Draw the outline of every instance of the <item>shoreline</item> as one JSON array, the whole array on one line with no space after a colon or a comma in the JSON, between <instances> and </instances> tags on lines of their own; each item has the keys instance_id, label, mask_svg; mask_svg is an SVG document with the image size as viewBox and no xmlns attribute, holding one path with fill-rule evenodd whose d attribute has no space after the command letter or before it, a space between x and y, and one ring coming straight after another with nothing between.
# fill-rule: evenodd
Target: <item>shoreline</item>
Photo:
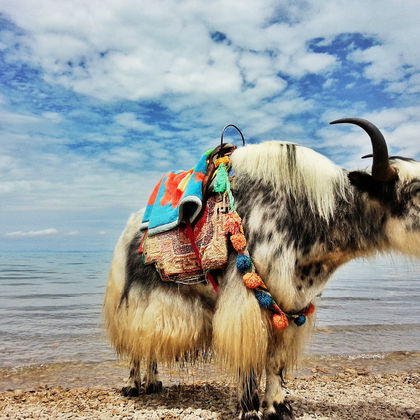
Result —
<instances>
[{"instance_id":1,"label":"shoreline","mask_svg":"<svg viewBox=\"0 0 420 420\"><path fill-rule=\"evenodd\" d=\"M31 389L44 385L51 386L62 386L70 388L93 386L101 386L116 387L121 386L128 375L129 367L127 361L118 361L116 357L114 360L110 360L94 362L80 361L53 362L12 367L0 367L0 392L18 389L22 390ZM331 376L339 373L346 368L352 369L369 374L387 374L416 371L420 365L420 352L399 351L397 352L353 354L335 354L309 355L304 358L297 370L291 373L290 378L308 377L318 372ZM183 367L176 366L158 366L159 373L164 384L173 385L186 382L191 384L196 380L206 380L210 378L218 378L230 383L231 379L213 360L203 363L187 364Z\"/></svg>"},{"instance_id":2,"label":"shoreline","mask_svg":"<svg viewBox=\"0 0 420 420\"><path fill-rule=\"evenodd\" d=\"M111 361L99 363L61 363L0 370L0 419L21 419L25 418L48 419L84 418L97 419L109 418L132 419L228 419L237 418L236 389L231 380L213 363L205 363L180 369L160 368L160 375L165 389L159 395L146 395L142 389L138 398L121 397L120 390L128 373L127 363ZM386 355L368 354L358 358L331 356L312 357L305 359L301 368L287 380L288 398L292 404L297 420L328 419L407 419L420 418L420 373L418 369L420 353L399 352ZM260 396L264 395L264 381L261 381Z\"/></svg>"}]
</instances>

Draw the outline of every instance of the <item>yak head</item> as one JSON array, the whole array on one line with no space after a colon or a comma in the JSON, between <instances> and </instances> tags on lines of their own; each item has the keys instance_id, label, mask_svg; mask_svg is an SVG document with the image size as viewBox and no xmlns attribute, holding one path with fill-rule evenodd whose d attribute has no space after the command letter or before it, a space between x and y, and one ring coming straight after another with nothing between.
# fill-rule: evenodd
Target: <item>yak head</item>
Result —
<instances>
[{"instance_id":1,"label":"yak head","mask_svg":"<svg viewBox=\"0 0 420 420\"><path fill-rule=\"evenodd\" d=\"M383 208L386 238L389 248L397 250L405 254L420 257L420 162L412 159L396 156L389 157L386 141L378 128L368 121L360 118L346 118L331 122L331 124L346 123L356 124L367 132L372 142L372 154L363 157L373 157L371 173L359 171L349 172L348 176L351 183L359 192L365 192L373 202Z\"/></svg>"}]
</instances>

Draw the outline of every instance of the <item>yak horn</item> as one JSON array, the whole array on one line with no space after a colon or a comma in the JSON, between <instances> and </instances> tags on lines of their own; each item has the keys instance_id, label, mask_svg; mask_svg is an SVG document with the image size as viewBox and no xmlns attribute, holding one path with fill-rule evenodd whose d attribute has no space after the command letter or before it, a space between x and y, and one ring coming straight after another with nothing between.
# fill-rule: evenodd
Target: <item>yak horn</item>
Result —
<instances>
[{"instance_id":1,"label":"yak horn","mask_svg":"<svg viewBox=\"0 0 420 420\"><path fill-rule=\"evenodd\" d=\"M373 153L372 176L375 180L382 182L388 182L396 179L398 175L396 169L392 168L389 163L388 149L384 137L378 128L373 124L365 119L357 118L346 118L333 121L329 124L349 123L357 125L367 132L371 140Z\"/></svg>"}]
</instances>

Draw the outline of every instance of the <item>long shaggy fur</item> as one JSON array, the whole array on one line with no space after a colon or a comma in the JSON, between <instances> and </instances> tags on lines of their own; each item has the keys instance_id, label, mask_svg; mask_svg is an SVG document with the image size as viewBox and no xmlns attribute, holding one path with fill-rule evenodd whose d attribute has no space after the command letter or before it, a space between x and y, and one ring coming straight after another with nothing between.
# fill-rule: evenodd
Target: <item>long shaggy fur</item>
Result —
<instances>
[{"instance_id":1,"label":"long shaggy fur","mask_svg":"<svg viewBox=\"0 0 420 420\"><path fill-rule=\"evenodd\" d=\"M327 158L311 149L286 142L271 141L262 144L248 145L235 151L232 157L232 163L234 170L238 173L245 174L250 177L271 184L276 191L282 191L298 200L305 196L308 200L311 210L318 213L327 219L333 216L338 197L346 197L346 189L348 182L346 175L343 171Z\"/></svg>"},{"instance_id":2,"label":"long shaggy fur","mask_svg":"<svg viewBox=\"0 0 420 420\"><path fill-rule=\"evenodd\" d=\"M240 372L249 372L252 368L256 374L260 374L265 366L268 343L271 332L271 323L267 311L261 310L253 292L246 288L240 275L237 271L235 265L235 259L231 258L227 276L224 278L213 322L213 341L217 357L223 366L231 371L235 376Z\"/></svg>"},{"instance_id":3,"label":"long shaggy fur","mask_svg":"<svg viewBox=\"0 0 420 420\"><path fill-rule=\"evenodd\" d=\"M137 230L143 214L135 214L130 219L125 230L121 236L116 247L106 290L103 311L106 326L111 343L120 355L133 360L148 362L153 361L169 363L196 357L197 352L203 352L209 348L211 340L211 322L212 314L210 309L205 307L197 293L185 294L178 288L162 283L153 288L142 288L141 284L135 284L130 290L125 299L121 298L124 293L126 274L126 261L130 244L138 235Z\"/></svg>"},{"instance_id":4,"label":"long shaggy fur","mask_svg":"<svg viewBox=\"0 0 420 420\"><path fill-rule=\"evenodd\" d=\"M391 166L397 169L399 178L403 181L406 181L414 179L419 176L420 170L420 162L411 159L399 158L391 158L390 161Z\"/></svg>"}]
</instances>

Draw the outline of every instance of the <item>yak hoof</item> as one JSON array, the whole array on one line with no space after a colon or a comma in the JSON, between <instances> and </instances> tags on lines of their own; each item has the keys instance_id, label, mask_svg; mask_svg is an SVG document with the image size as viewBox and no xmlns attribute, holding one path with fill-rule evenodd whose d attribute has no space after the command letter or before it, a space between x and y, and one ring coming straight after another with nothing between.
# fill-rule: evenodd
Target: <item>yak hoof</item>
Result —
<instances>
[{"instance_id":1,"label":"yak hoof","mask_svg":"<svg viewBox=\"0 0 420 420\"><path fill-rule=\"evenodd\" d=\"M284 402L282 403L274 403L273 405L275 409L275 413L267 413L264 417L264 419L269 420L295 420L295 417L291 406L289 402Z\"/></svg>"},{"instance_id":2,"label":"yak hoof","mask_svg":"<svg viewBox=\"0 0 420 420\"><path fill-rule=\"evenodd\" d=\"M156 382L153 382L147 385L146 390L146 394L160 393L162 390L162 382L160 381Z\"/></svg>"},{"instance_id":3,"label":"yak hoof","mask_svg":"<svg viewBox=\"0 0 420 420\"><path fill-rule=\"evenodd\" d=\"M246 412L242 412L240 416L240 420L260 420L262 417L261 413L254 410L252 411Z\"/></svg>"},{"instance_id":4,"label":"yak hoof","mask_svg":"<svg viewBox=\"0 0 420 420\"><path fill-rule=\"evenodd\" d=\"M124 397L138 397L139 395L139 391L137 387L128 386L122 388L121 392Z\"/></svg>"}]
</instances>

